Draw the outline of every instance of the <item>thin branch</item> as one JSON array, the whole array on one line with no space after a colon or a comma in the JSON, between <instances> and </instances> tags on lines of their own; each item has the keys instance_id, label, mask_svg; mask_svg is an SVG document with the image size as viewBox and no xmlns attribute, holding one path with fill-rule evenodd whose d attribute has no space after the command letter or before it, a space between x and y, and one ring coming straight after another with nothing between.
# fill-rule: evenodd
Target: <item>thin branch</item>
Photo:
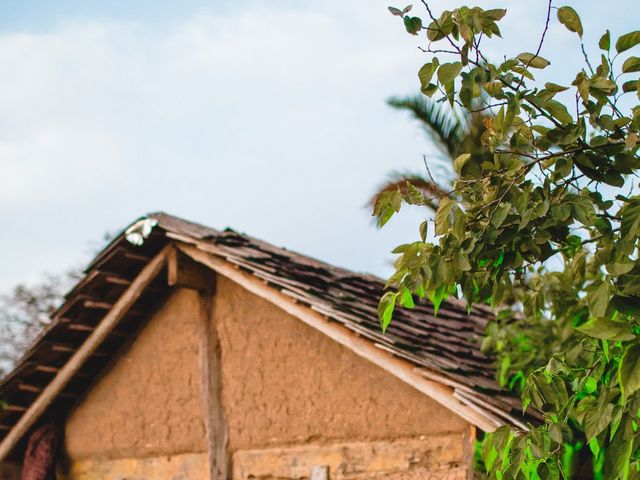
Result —
<instances>
[{"instance_id":1,"label":"thin branch","mask_svg":"<svg viewBox=\"0 0 640 480\"><path fill-rule=\"evenodd\" d=\"M590 62L584 46L584 44L585 43L581 42L581 49L586 63L591 73L591 75L594 75L594 70Z\"/></svg>"},{"instance_id":2,"label":"thin branch","mask_svg":"<svg viewBox=\"0 0 640 480\"><path fill-rule=\"evenodd\" d=\"M427 11L429 16L434 23L435 23L438 30L442 33L444 33L438 21L434 16L426 0L421 0ZM445 35L445 36L449 42L459 55L460 53L461 55L461 50L455 42L451 39L449 35Z\"/></svg>"},{"instance_id":3,"label":"thin branch","mask_svg":"<svg viewBox=\"0 0 640 480\"><path fill-rule=\"evenodd\" d=\"M545 25L538 47L534 56L529 60L525 66L525 70L527 70L532 61L537 57L538 57L541 51L549 26L551 11L552 4L552 0L548 1L547 15ZM519 84L516 89L517 92L521 88L524 81L524 75L522 75Z\"/></svg>"},{"instance_id":4,"label":"thin branch","mask_svg":"<svg viewBox=\"0 0 640 480\"><path fill-rule=\"evenodd\" d=\"M423 155L423 160L428 174L433 184L438 185L438 182L436 182L429 168L427 160L426 155Z\"/></svg>"}]
</instances>

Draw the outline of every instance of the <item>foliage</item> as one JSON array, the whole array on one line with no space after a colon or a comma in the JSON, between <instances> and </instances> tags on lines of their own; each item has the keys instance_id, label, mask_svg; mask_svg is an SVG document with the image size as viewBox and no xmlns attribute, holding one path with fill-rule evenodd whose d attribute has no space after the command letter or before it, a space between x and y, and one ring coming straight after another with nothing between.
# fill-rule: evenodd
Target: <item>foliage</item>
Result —
<instances>
[{"instance_id":1,"label":"foliage","mask_svg":"<svg viewBox=\"0 0 640 480\"><path fill-rule=\"evenodd\" d=\"M473 151L480 155L487 155L481 142L481 137L486 129L484 123L485 115L481 113L473 113L459 112L445 104L436 102L422 95L400 98L394 97L388 100L388 104L396 109L409 111L415 119L419 121L426 134L439 149L445 162L445 175L436 173L438 180L433 177L426 155L424 159L427 175L413 172L392 172L386 182L381 185L370 200L371 207L384 206L383 196L393 196L395 191L399 189L406 195L411 187L415 187L427 198L432 198L428 206L435 210L438 206L440 197L448 196L447 192L451 190L453 162L462 152Z\"/></svg>"},{"instance_id":2,"label":"foliage","mask_svg":"<svg viewBox=\"0 0 640 480\"><path fill-rule=\"evenodd\" d=\"M64 293L68 288L71 282L78 277L78 273L72 272L62 276L47 276L35 284L17 284L9 293L0 295L0 378L10 371L16 362L31 343L49 323L51 314L61 305Z\"/></svg>"},{"instance_id":3,"label":"foliage","mask_svg":"<svg viewBox=\"0 0 640 480\"><path fill-rule=\"evenodd\" d=\"M422 49L430 58L417 72L422 94L468 112L485 113L482 152L467 149L454 159L455 180L450 191L441 193L434 219L420 225L420 240L397 247L398 259L379 308L382 329L388 325L397 306L411 308L417 298L429 298L437 308L448 295L463 296L468 303L487 302L501 311L489 328L483 348L498 355L498 381L521 392L524 408L535 408L544 414L544 422L523 432L504 427L487 436L480 451L489 478L507 479L603 477L609 479L640 478L640 265L637 258L640 233L640 196L633 194L633 179L640 168L638 133L640 129L640 60L632 51L640 42L640 30L614 38L607 30L597 43L602 52L597 64L587 57L582 41L584 25L572 7L555 8L549 0L543 33L534 54L528 51L495 63L483 53L482 43L501 35L499 24L507 11L464 6L435 15L426 1L421 1L426 13L417 17L410 7L389 10L402 19L405 30L428 44ZM540 55L552 16L580 40L585 67L577 72L571 85L536 82L536 71L551 65ZM405 204L429 206L437 199L409 186L384 193L374 211L382 225ZM437 240L427 241L427 229L433 229Z\"/></svg>"}]
</instances>

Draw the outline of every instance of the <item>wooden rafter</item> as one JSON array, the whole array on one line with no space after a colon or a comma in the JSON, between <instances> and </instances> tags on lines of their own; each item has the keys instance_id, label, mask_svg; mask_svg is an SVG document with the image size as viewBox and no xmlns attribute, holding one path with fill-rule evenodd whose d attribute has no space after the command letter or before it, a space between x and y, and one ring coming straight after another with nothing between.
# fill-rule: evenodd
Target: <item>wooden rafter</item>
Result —
<instances>
[{"instance_id":1,"label":"wooden rafter","mask_svg":"<svg viewBox=\"0 0 640 480\"><path fill-rule=\"evenodd\" d=\"M52 402L61 392L84 363L98 348L141 295L147 286L155 279L167 262L169 247L165 247L162 251L149 261L129 287L106 314L92 332L30 406L0 443L0 462L6 458L18 442L27 432L34 423L45 411Z\"/></svg>"}]
</instances>

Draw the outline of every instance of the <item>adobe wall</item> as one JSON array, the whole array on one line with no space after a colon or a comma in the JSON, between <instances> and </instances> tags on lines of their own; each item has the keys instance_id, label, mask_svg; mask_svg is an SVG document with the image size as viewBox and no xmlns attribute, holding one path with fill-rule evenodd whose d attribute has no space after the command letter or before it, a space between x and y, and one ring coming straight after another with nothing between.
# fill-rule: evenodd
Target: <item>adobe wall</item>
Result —
<instances>
[{"instance_id":1,"label":"adobe wall","mask_svg":"<svg viewBox=\"0 0 640 480\"><path fill-rule=\"evenodd\" d=\"M229 445L234 479L295 480L309 479L311 470L317 466L326 467L332 480L410 480L437 478L466 479L472 431L464 420L404 383L286 313L219 275L213 309L222 355L222 401L229 424ZM76 480L123 478L186 479L207 478L208 463L204 428L199 359L199 303L196 291L178 289L153 316L137 338L101 378L71 414L66 424L66 449L70 461L60 477Z\"/></svg>"},{"instance_id":2,"label":"adobe wall","mask_svg":"<svg viewBox=\"0 0 640 480\"><path fill-rule=\"evenodd\" d=\"M222 387L223 403L229 423L229 442L231 451L261 449L276 446L309 443L319 444L348 441L375 441L452 434L467 435L469 427L463 419L411 387L295 318L223 277L218 276L214 315L218 325L222 356Z\"/></svg>"},{"instance_id":3,"label":"adobe wall","mask_svg":"<svg viewBox=\"0 0 640 480\"><path fill-rule=\"evenodd\" d=\"M206 451L200 378L198 329L199 313L197 292L185 289L176 291L152 317L131 345L90 390L86 397L72 412L66 424L66 451L71 461L98 458L102 460L169 455L186 452L194 453ZM109 474L101 478L115 478Z\"/></svg>"}]
</instances>

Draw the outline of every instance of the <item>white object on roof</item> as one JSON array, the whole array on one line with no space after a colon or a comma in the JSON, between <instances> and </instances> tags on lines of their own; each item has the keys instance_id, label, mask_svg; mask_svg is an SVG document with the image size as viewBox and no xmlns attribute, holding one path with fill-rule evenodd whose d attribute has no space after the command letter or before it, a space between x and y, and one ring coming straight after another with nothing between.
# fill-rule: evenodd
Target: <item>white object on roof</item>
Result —
<instances>
[{"instance_id":1,"label":"white object on roof","mask_svg":"<svg viewBox=\"0 0 640 480\"><path fill-rule=\"evenodd\" d=\"M125 232L125 238L132 244L136 246L141 246L151 233L152 229L158 224L157 220L150 218L144 218L131 225Z\"/></svg>"}]
</instances>

